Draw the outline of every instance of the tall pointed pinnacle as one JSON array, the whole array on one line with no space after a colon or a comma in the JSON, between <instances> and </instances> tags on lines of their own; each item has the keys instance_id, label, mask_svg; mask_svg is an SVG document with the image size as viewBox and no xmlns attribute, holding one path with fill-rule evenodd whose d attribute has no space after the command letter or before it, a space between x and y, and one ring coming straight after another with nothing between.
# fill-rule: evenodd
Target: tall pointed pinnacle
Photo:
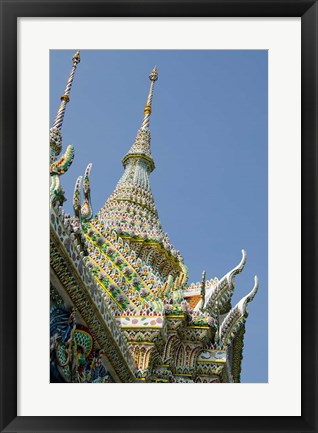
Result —
<instances>
[{"instance_id":1,"label":"tall pointed pinnacle","mask_svg":"<svg viewBox=\"0 0 318 433\"><path fill-rule=\"evenodd\" d=\"M155 81L157 81L158 77L158 73L156 65L152 70L148 78L152 81L151 82L150 88L147 100L144 110L144 117L141 128L144 129L149 128L150 117L152 110L152 101L154 85Z\"/></svg>"},{"instance_id":2,"label":"tall pointed pinnacle","mask_svg":"<svg viewBox=\"0 0 318 433\"><path fill-rule=\"evenodd\" d=\"M151 156L149 122L152 109L152 103L154 84L158 77L157 67L154 67L149 76L151 82L148 96L144 110L144 118L133 145L122 161L124 166L124 172L117 184L115 189L98 214L99 220L103 222L104 226L116 231L125 240L138 256L153 264L161 278L165 279L170 275L174 278L180 275L182 258L179 252L173 248L167 234L163 232L151 189L149 175L154 169L154 163Z\"/></svg>"},{"instance_id":3,"label":"tall pointed pinnacle","mask_svg":"<svg viewBox=\"0 0 318 433\"><path fill-rule=\"evenodd\" d=\"M134 143L122 161L124 168L124 172L117 185L113 193L106 202L101 212L102 216L112 219L110 215L116 214L116 224L122 225L122 221L127 220L126 216L119 214L118 206L122 209L123 205L130 207L132 202L139 207L142 212L147 211L147 215L155 226L157 235L163 236L150 186L149 175L153 170L155 166L151 156L149 122L152 109L152 103L154 84L158 77L157 67L154 67L149 76L151 82L148 96L144 110L144 117L140 128L137 133ZM126 213L126 209L124 209L124 214Z\"/></svg>"},{"instance_id":4,"label":"tall pointed pinnacle","mask_svg":"<svg viewBox=\"0 0 318 433\"><path fill-rule=\"evenodd\" d=\"M72 163L74 156L74 148L72 144L68 146L64 154L58 160L57 158L62 149L62 138L61 129L63 122L66 106L69 101L69 97L73 81L76 68L80 60L80 53L78 50L72 58L73 62L72 68L64 93L61 97L61 103L49 134L50 142L50 175L51 179L50 184L50 199L53 204L59 202L61 206L65 200L64 192L61 186L60 177L63 174L68 170Z\"/></svg>"},{"instance_id":5,"label":"tall pointed pinnacle","mask_svg":"<svg viewBox=\"0 0 318 433\"><path fill-rule=\"evenodd\" d=\"M77 66L80 61L80 52L79 50L73 55L72 59L73 63L70 75L68 80L63 94L60 99L61 99L61 103L57 113L52 127L55 128L61 129L63 122L64 117L67 103L71 100L70 99L69 97L74 77Z\"/></svg>"},{"instance_id":6,"label":"tall pointed pinnacle","mask_svg":"<svg viewBox=\"0 0 318 433\"><path fill-rule=\"evenodd\" d=\"M151 156L150 139L150 133L149 129L150 117L152 110L152 102L154 86L155 80L156 82L158 78L158 73L156 65L152 70L149 76L150 82L151 80L150 88L146 104L144 110L144 116L141 127L138 131L134 142L131 148L127 154L122 161L125 168L129 158L136 157L142 157L148 162L149 168L149 172L152 172L154 170L155 166Z\"/></svg>"},{"instance_id":7,"label":"tall pointed pinnacle","mask_svg":"<svg viewBox=\"0 0 318 433\"><path fill-rule=\"evenodd\" d=\"M56 158L60 153L62 149L62 137L61 130L65 113L66 106L70 99L69 97L74 77L75 71L80 60L80 51L77 51L72 58L73 63L71 71L63 94L61 97L61 102L51 129L50 130L50 157L51 163L55 161Z\"/></svg>"}]
</instances>

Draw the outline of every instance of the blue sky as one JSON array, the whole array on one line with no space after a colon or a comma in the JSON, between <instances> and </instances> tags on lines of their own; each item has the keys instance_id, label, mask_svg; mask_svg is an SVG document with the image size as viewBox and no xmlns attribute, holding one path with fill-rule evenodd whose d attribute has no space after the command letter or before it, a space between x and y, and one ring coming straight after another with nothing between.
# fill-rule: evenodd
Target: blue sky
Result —
<instances>
[{"instance_id":1,"label":"blue sky","mask_svg":"<svg viewBox=\"0 0 318 433\"><path fill-rule=\"evenodd\" d=\"M152 154L157 169L150 175L152 190L164 231L168 233L172 243L182 254L189 269L189 283L200 281L203 269L209 278L220 278L240 262L242 247L247 251L247 263L242 274L237 276L233 305L251 290L255 273L260 279L260 289L249 308L244 344L241 382L267 382L268 374L267 360L268 314L267 286L268 282L268 178L268 58L266 50L82 50L62 129L64 150L69 143L75 145L75 159L70 169L61 179L68 200L64 205L65 211L72 213L72 196L76 179L83 174L88 163L92 162L91 184L93 209L97 213L113 190L123 171L121 160L131 146L141 123L150 83L148 76L153 66L157 65L159 78L155 85L152 114L150 122ZM71 69L74 50L52 50L50 58L50 126L53 121Z\"/></svg>"}]
</instances>

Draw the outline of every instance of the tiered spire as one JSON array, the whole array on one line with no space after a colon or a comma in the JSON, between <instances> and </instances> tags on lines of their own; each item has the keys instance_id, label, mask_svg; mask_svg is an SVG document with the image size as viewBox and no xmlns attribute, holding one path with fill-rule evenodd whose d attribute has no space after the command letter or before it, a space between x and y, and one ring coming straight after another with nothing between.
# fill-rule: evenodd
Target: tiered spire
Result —
<instances>
[{"instance_id":1,"label":"tiered spire","mask_svg":"<svg viewBox=\"0 0 318 433\"><path fill-rule=\"evenodd\" d=\"M177 251L171 245L167 234L163 233L151 189L149 179L149 174L154 170L155 166L151 155L149 123L152 110L152 104L154 85L158 78L158 72L155 66L149 76L151 82L148 96L144 110L144 117L140 129L138 130L136 138L130 150L122 160L125 170L114 191L105 204L99 213L99 218L109 226L133 243L137 241L140 248L144 241L151 242L155 241L158 246L158 250L167 257L171 265L166 267L166 272L168 272L173 268L178 268L177 274L180 272L179 263L181 257Z\"/></svg>"},{"instance_id":2,"label":"tiered spire","mask_svg":"<svg viewBox=\"0 0 318 433\"><path fill-rule=\"evenodd\" d=\"M114 223L115 227L119 225L123 226L123 221L127 221L126 214L133 212L133 208L137 206L141 224L139 228L144 230L144 232L151 232L155 236L163 236L154 201L151 191L149 179L149 174L154 168L154 163L151 156L149 122L152 109L152 103L154 84L158 77L157 67L154 67L149 76L151 83L147 101L144 110L144 116L141 127L138 131L136 138L131 148L122 161L125 169L123 174L117 185L115 190L105 204L104 208L101 210L101 214L104 218L109 219ZM137 217L130 223L133 225L139 221ZM125 230L124 226L122 230L128 233L130 230L136 232L133 228ZM127 216L129 221L133 216L132 214Z\"/></svg>"},{"instance_id":3,"label":"tiered spire","mask_svg":"<svg viewBox=\"0 0 318 433\"><path fill-rule=\"evenodd\" d=\"M125 156L122 161L125 168L129 158L138 156L143 158L149 165L149 172L153 171L155 167L151 156L150 139L150 133L149 129L150 117L152 110L152 101L155 81L157 81L158 77L158 73L156 65L152 70L149 76L151 83L149 92L146 104L144 110L144 116L141 127L138 131L136 138L131 148L126 156Z\"/></svg>"}]
</instances>

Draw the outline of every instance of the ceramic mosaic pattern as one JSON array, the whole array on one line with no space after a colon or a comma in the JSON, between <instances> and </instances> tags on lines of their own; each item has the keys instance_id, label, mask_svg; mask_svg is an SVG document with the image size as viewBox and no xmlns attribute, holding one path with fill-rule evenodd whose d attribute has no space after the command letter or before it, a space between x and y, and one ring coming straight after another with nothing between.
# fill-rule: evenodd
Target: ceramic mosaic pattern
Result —
<instances>
[{"instance_id":1,"label":"ceramic mosaic pattern","mask_svg":"<svg viewBox=\"0 0 318 433\"><path fill-rule=\"evenodd\" d=\"M116 373L115 381L123 382L206 383L239 381L246 319L248 315L248 303L252 301L258 289L257 277L252 291L231 308L231 300L234 290L235 276L243 270L246 260L245 250L240 264L219 280L215 278L206 281L205 271L200 282L188 286L188 272L180 252L171 245L168 234L163 232L151 190L149 175L155 167L151 154L149 123L152 107L154 84L158 77L158 71L154 67L149 76L151 82L142 123L132 147L123 159L124 172L115 189L97 216L93 218L89 177L92 164L87 165L83 183L84 202L81 203L81 175L76 183L73 199L74 217L67 216L61 207L57 208L57 203L62 204L65 199L59 176L67 171L74 157L74 148L69 148L57 162L56 158L62 149L62 136L60 130L79 58L79 52L73 56L73 67L50 134L51 156L51 265L63 288L89 328L89 333L80 335L82 347L90 347L89 335L99 344ZM61 296L51 288L52 298L61 305ZM66 355L58 350L58 355L62 362ZM196 302L189 302L196 297Z\"/></svg>"},{"instance_id":2,"label":"ceramic mosaic pattern","mask_svg":"<svg viewBox=\"0 0 318 433\"><path fill-rule=\"evenodd\" d=\"M64 214L61 208L59 215L52 206L50 213L51 223L51 227L58 237L59 241L63 246L73 265L77 271L85 288L86 289L95 305L98 309L108 330L119 349L120 352L125 359L127 364L134 371L135 367L128 348L122 334L109 310L107 303L107 296L103 293L87 268L83 259L83 252L81 252L74 235L71 231L69 220L64 218ZM76 294L80 295L80 289L76 281L67 281L73 291L77 292ZM78 302L83 302L82 307L88 306L88 301L78 299L77 307L80 307ZM51 250L51 260L53 262L57 253ZM53 267L59 273L58 264L54 262ZM59 271L65 274L62 268Z\"/></svg>"}]
</instances>

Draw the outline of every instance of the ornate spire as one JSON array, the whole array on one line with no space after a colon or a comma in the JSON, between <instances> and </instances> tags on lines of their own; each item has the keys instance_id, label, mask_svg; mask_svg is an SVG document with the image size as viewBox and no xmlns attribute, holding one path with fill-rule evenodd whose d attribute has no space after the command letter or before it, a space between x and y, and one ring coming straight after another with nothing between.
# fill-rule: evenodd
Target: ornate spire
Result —
<instances>
[{"instance_id":1,"label":"ornate spire","mask_svg":"<svg viewBox=\"0 0 318 433\"><path fill-rule=\"evenodd\" d=\"M80 62L80 51L78 51L73 55L72 59L73 63L70 75L66 85L66 87L63 94L60 99L61 99L61 103L55 118L52 128L54 128L61 129L65 113L66 108L66 104L70 101L69 97L74 77L75 71L79 62Z\"/></svg>"},{"instance_id":2,"label":"ornate spire","mask_svg":"<svg viewBox=\"0 0 318 433\"><path fill-rule=\"evenodd\" d=\"M154 85L155 81L157 81L158 77L158 73L156 65L152 70L148 78L152 81L151 82L150 88L147 100L144 110L144 117L141 128L145 129L149 128L150 114L151 116L152 108L152 101Z\"/></svg>"},{"instance_id":3,"label":"ornate spire","mask_svg":"<svg viewBox=\"0 0 318 433\"><path fill-rule=\"evenodd\" d=\"M133 145L122 161L124 166L124 172L115 189L99 213L99 218L110 227L131 243L131 248L138 248L138 256L142 256L142 249L149 259L153 257L160 261L160 269L165 278L171 273L174 278L181 273L180 264L183 260L178 252L172 246L167 235L163 232L150 186L149 175L154 169L154 163L151 156L149 122L152 109L152 103L154 84L158 77L157 67L154 67L149 76L151 82L148 96L144 110L144 118Z\"/></svg>"},{"instance_id":4,"label":"ornate spire","mask_svg":"<svg viewBox=\"0 0 318 433\"><path fill-rule=\"evenodd\" d=\"M92 218L93 214L93 213L91 201L90 174L92 166L92 163L89 163L85 171L85 173L83 181L83 185L84 201L81 207L81 217L83 221L88 221Z\"/></svg>"},{"instance_id":5,"label":"ornate spire","mask_svg":"<svg viewBox=\"0 0 318 433\"><path fill-rule=\"evenodd\" d=\"M92 163L89 163L85 171L84 180L81 175L77 179L74 190L73 197L73 207L75 216L73 220L72 224L74 231L78 231L82 223L88 221L92 218L93 214L90 192L90 179L89 179L92 166ZM84 200L81 205L81 188L82 178L83 180L83 186Z\"/></svg>"},{"instance_id":6,"label":"ornate spire","mask_svg":"<svg viewBox=\"0 0 318 433\"><path fill-rule=\"evenodd\" d=\"M201 310L204 310L205 299L206 289L206 273L204 270L202 274L201 285L201 294L200 292L201 300Z\"/></svg>"},{"instance_id":7,"label":"ornate spire","mask_svg":"<svg viewBox=\"0 0 318 433\"><path fill-rule=\"evenodd\" d=\"M61 97L61 103L50 131L50 173L51 177L50 188L50 195L51 201L54 205L57 201L62 205L65 200L63 188L62 189L59 177L68 170L73 161L74 155L74 147L71 145L68 146L65 153L57 161L57 158L62 149L62 138L61 129L65 113L66 105L69 101L69 96L73 81L76 68L80 60L80 53L78 50L72 58L73 62L72 68L64 93Z\"/></svg>"},{"instance_id":8,"label":"ornate spire","mask_svg":"<svg viewBox=\"0 0 318 433\"><path fill-rule=\"evenodd\" d=\"M144 110L144 116L141 127L138 131L134 142L131 148L126 156L122 160L124 167L126 167L128 159L134 157L138 156L138 157L142 156L144 160L147 164L149 168L149 172L153 171L155 167L153 160L151 156L150 139L150 133L149 129L150 117L152 110L152 103L154 84L158 77L158 73L156 65L152 70L149 76L150 82L151 80L150 88L146 104Z\"/></svg>"}]
</instances>

